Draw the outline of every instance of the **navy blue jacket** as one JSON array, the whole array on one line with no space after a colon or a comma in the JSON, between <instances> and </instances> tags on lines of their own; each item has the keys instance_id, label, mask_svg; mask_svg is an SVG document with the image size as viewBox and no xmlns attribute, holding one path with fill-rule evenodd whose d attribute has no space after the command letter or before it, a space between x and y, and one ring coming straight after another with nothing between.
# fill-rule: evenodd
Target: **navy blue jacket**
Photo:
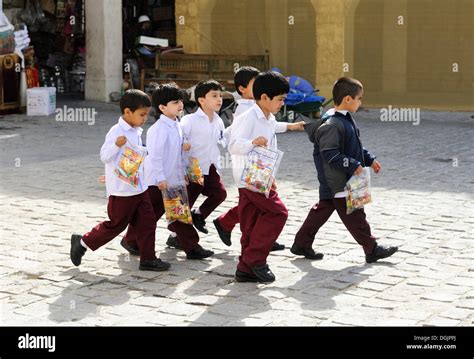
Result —
<instances>
[{"instance_id":1,"label":"navy blue jacket","mask_svg":"<svg viewBox=\"0 0 474 359\"><path fill-rule=\"evenodd\" d=\"M326 120L322 120L322 124L306 128L310 139L314 144L314 150L313 155L320 185L319 191L321 200L333 199L335 194L343 191L348 180L353 174L358 166L367 167L371 166L375 158L364 148L360 139L360 132L354 120L349 112L345 116L341 113L337 112Z\"/></svg>"}]
</instances>

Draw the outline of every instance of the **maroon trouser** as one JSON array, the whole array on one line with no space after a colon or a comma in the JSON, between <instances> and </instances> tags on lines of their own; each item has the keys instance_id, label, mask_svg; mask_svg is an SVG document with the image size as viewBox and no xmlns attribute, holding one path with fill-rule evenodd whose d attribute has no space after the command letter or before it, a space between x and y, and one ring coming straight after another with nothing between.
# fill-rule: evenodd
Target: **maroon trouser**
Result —
<instances>
[{"instance_id":1,"label":"maroon trouser","mask_svg":"<svg viewBox=\"0 0 474 359\"><path fill-rule=\"evenodd\" d=\"M234 228L239 222L239 207L235 206L224 214L219 217L218 219L220 224L224 231L228 232L232 232Z\"/></svg>"},{"instance_id":2,"label":"maroon trouser","mask_svg":"<svg viewBox=\"0 0 474 359\"><path fill-rule=\"evenodd\" d=\"M176 221L168 225L168 229L174 232L178 235L178 241L186 253L191 251L199 246L199 236L192 224L186 224L179 221ZM165 213L164 204L161 192L157 186L149 186L147 191L149 195L154 211L155 215L152 222L155 228L158 221L163 215ZM130 224L124 239L130 246L135 246L139 239L138 232L139 228Z\"/></svg>"},{"instance_id":3,"label":"maroon trouser","mask_svg":"<svg viewBox=\"0 0 474 359\"><path fill-rule=\"evenodd\" d=\"M93 252L113 239L126 229L128 225L136 229L136 245L139 248L141 261L155 259L155 238L156 224L154 211L147 191L138 195L127 197L109 196L107 211L110 220L99 224L83 236L83 241Z\"/></svg>"},{"instance_id":4,"label":"maroon trouser","mask_svg":"<svg viewBox=\"0 0 474 359\"><path fill-rule=\"evenodd\" d=\"M350 214L346 214L346 202L345 198L336 198L328 200L320 200L317 204L313 206L299 231L297 232L294 243L303 248L310 248L318 231L327 221L335 210L336 210L340 218L345 226L357 242L363 247L365 254L370 254L374 248L376 238L372 236L370 226L366 219L366 214L362 208Z\"/></svg>"},{"instance_id":5,"label":"maroon trouser","mask_svg":"<svg viewBox=\"0 0 474 359\"><path fill-rule=\"evenodd\" d=\"M271 190L269 197L268 199L262 194L253 192L249 190L240 188L239 191L239 204L238 206L241 232L242 232L241 243L241 254L237 269L244 272L252 273L250 267L261 266L266 264L266 260L273 245L283 229L288 216L288 212L285 206L278 196L277 191Z\"/></svg>"},{"instance_id":6,"label":"maroon trouser","mask_svg":"<svg viewBox=\"0 0 474 359\"><path fill-rule=\"evenodd\" d=\"M206 199L199 208L201 215L205 219L226 199L227 193L220 177L214 165L210 165L209 174L204 176L204 186L199 186L201 185L192 182L189 186L189 197L190 203L194 204L200 194L201 194L207 197Z\"/></svg>"}]
</instances>

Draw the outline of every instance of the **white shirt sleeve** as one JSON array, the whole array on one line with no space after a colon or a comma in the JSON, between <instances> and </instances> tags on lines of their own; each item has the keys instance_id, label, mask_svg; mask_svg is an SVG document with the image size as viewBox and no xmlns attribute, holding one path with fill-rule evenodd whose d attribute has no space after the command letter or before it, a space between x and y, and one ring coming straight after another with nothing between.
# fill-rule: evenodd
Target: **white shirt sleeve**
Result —
<instances>
[{"instance_id":1,"label":"white shirt sleeve","mask_svg":"<svg viewBox=\"0 0 474 359\"><path fill-rule=\"evenodd\" d=\"M188 114L181 119L180 123L184 138L189 142L189 136L191 132L192 122L190 121L190 117Z\"/></svg>"},{"instance_id":2,"label":"white shirt sleeve","mask_svg":"<svg viewBox=\"0 0 474 359\"><path fill-rule=\"evenodd\" d=\"M288 127L289 123L285 122L279 122L277 121L276 129L276 133L283 133L288 131Z\"/></svg>"},{"instance_id":3,"label":"white shirt sleeve","mask_svg":"<svg viewBox=\"0 0 474 359\"><path fill-rule=\"evenodd\" d=\"M167 132L165 128L157 128L155 132L149 133L149 137L147 140L147 146L151 146L152 150L149 149L148 154L149 160L151 164L150 173L150 177L151 181L156 183L156 186L159 182L166 181L166 177L164 167L164 159L165 148L167 137Z\"/></svg>"},{"instance_id":4,"label":"white shirt sleeve","mask_svg":"<svg viewBox=\"0 0 474 359\"><path fill-rule=\"evenodd\" d=\"M228 133L226 128L225 127L223 120L219 117L218 121L217 129L219 133L219 135L218 144L219 144L225 149L228 145L229 135L230 137L230 132Z\"/></svg>"},{"instance_id":5,"label":"white shirt sleeve","mask_svg":"<svg viewBox=\"0 0 474 359\"><path fill-rule=\"evenodd\" d=\"M120 148L115 144L116 141L118 136L116 131L109 131L109 132L106 136L105 141L101 148L100 155L101 161L105 164L115 161L116 157L119 153L120 152Z\"/></svg>"},{"instance_id":6,"label":"white shirt sleeve","mask_svg":"<svg viewBox=\"0 0 474 359\"><path fill-rule=\"evenodd\" d=\"M232 126L232 131L230 141L228 148L229 152L233 155L246 155L253 149L254 145L252 144L253 138L251 138L254 126L249 126L248 121L244 121L242 117L238 117L234 122Z\"/></svg>"}]
</instances>

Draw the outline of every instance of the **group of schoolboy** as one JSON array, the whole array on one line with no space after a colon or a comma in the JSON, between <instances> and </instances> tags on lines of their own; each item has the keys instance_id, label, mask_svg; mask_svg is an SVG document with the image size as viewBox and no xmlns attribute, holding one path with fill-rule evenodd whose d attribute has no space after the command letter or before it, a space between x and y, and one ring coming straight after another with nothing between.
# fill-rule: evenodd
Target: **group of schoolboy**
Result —
<instances>
[{"instance_id":1,"label":"group of schoolboy","mask_svg":"<svg viewBox=\"0 0 474 359\"><path fill-rule=\"evenodd\" d=\"M198 231L207 234L206 220L226 198L227 193L221 177L219 145L226 147L232 157L232 170L239 196L237 205L213 221L219 237L227 246L231 246L231 232L238 223L241 231L241 251L235 275L236 282L272 283L276 278L266 262L270 252L285 249L277 240L286 223L288 211L278 194L275 180L268 196L249 189L240 181L248 153L257 145L277 150L276 134L288 131L306 131L314 145L314 157L319 183L320 201L314 205L295 237L290 252L312 260L322 259L324 254L313 251L312 245L317 233L335 210L350 233L364 250L366 262L371 263L390 256L397 251L397 247L379 245L372 234L363 208L347 214L345 185L349 178L362 172L363 167L371 167L376 174L381 170L381 164L362 146L359 130L353 116L361 104L364 87L358 80L342 77L333 86L334 111L323 122L305 124L305 122L289 123L276 121L275 116L280 110L290 89L286 77L276 72L261 72L251 67L242 67L235 73L235 87L240 96L232 124L227 129L218 114L222 104L223 87L215 80L200 81L195 88L195 98L198 105L197 112L181 117L185 93L174 84L158 85L150 96L139 90L129 90L121 98L120 105L122 114L118 121L109 131L100 152L100 157L105 166L105 181L108 199L108 220L101 223L84 235L72 234L70 256L74 265L79 266L87 249L95 251L128 229L120 244L131 254L140 256L139 270L162 271L170 269L170 264L157 258L155 251L155 234L157 222L165 213L163 191L178 185L186 186L191 209L200 195L206 196L203 203L192 211L192 224L176 221L167 225L171 233L166 243L170 247L183 250L188 260L198 260L210 257L215 253L200 246ZM142 127L146 121L152 106L159 115L158 119L148 130L146 136L146 155L138 175L138 181L133 187L117 176L116 169L127 146L142 147ZM197 159L204 178L201 184L189 181L186 174L187 159L191 155Z\"/></svg>"}]
</instances>

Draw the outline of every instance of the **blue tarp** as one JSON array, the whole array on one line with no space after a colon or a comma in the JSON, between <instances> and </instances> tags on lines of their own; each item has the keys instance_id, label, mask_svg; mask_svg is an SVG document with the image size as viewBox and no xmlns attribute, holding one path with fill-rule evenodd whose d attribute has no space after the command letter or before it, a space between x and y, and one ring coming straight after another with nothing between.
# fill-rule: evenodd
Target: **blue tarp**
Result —
<instances>
[{"instance_id":1,"label":"blue tarp","mask_svg":"<svg viewBox=\"0 0 474 359\"><path fill-rule=\"evenodd\" d=\"M301 103L312 102L325 102L325 97L316 95L314 88L310 82L296 75L291 75L293 76L287 77L290 85L290 91L285 101L285 105L293 106ZM281 73L281 71L277 68L273 68L272 71Z\"/></svg>"}]
</instances>

